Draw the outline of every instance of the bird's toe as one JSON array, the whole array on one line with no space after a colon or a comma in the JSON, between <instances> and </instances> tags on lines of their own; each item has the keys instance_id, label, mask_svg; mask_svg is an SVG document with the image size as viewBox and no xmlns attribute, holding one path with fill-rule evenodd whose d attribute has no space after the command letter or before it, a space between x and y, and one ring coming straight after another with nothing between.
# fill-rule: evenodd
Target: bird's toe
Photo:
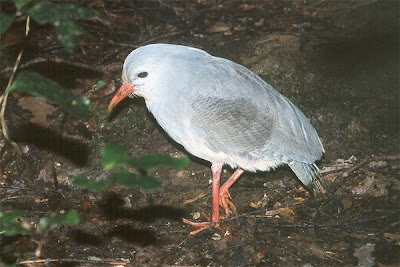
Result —
<instances>
[{"instance_id":1,"label":"bird's toe","mask_svg":"<svg viewBox=\"0 0 400 267\"><path fill-rule=\"evenodd\" d=\"M236 213L236 207L232 201L231 201L232 199L230 194L229 191L221 191L220 196L220 206L225 210L226 216L227 217L228 217L233 214Z\"/></svg>"},{"instance_id":2,"label":"bird's toe","mask_svg":"<svg viewBox=\"0 0 400 267\"><path fill-rule=\"evenodd\" d=\"M194 227L199 228L195 230L191 232L190 231L190 235L195 235L207 229L209 229L213 227L212 223L210 221L200 222L193 222L189 220L183 218L182 221L186 224L188 224ZM217 225L216 227L218 227Z\"/></svg>"}]
</instances>

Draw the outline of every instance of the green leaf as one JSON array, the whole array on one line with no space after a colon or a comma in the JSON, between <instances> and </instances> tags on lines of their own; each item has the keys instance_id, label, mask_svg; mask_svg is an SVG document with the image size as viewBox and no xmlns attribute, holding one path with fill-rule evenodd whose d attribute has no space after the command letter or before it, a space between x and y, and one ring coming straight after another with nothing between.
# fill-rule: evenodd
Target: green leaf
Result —
<instances>
[{"instance_id":1,"label":"green leaf","mask_svg":"<svg viewBox=\"0 0 400 267\"><path fill-rule=\"evenodd\" d=\"M9 86L8 92L17 91L29 93L36 96L44 97L49 101L60 105L66 109L67 111L78 119L87 120L89 119L90 113L91 108L90 101L87 97L83 96L78 96L73 94L62 87L56 82L52 80L48 79L41 75L33 72L24 71L20 73L10 87Z\"/></svg>"},{"instance_id":2,"label":"green leaf","mask_svg":"<svg viewBox=\"0 0 400 267\"><path fill-rule=\"evenodd\" d=\"M52 217L42 217L38 226L37 231L40 235L50 224L59 225L73 225L79 223L80 219L78 213L74 210L72 210L64 214L60 214Z\"/></svg>"},{"instance_id":3,"label":"green leaf","mask_svg":"<svg viewBox=\"0 0 400 267\"><path fill-rule=\"evenodd\" d=\"M0 11L0 35L7 31L14 21L15 20L15 16L9 15L4 13Z\"/></svg>"},{"instance_id":4,"label":"green leaf","mask_svg":"<svg viewBox=\"0 0 400 267\"><path fill-rule=\"evenodd\" d=\"M78 19L91 19L99 15L95 11L74 5L68 4L57 4L46 2L38 2L35 6L28 10L28 12L36 22L42 25L49 23L55 26L58 37L61 42L64 46L68 52L72 53L74 45L75 37L79 36L82 32L81 28L72 20L73 18Z\"/></svg>"},{"instance_id":5,"label":"green leaf","mask_svg":"<svg viewBox=\"0 0 400 267\"><path fill-rule=\"evenodd\" d=\"M81 187L89 189L93 191L101 191L106 189L108 185L108 183L106 180L96 181L87 179L84 174L79 174L74 177L72 184L77 187Z\"/></svg>"},{"instance_id":6,"label":"green leaf","mask_svg":"<svg viewBox=\"0 0 400 267\"><path fill-rule=\"evenodd\" d=\"M3 213L0 213L0 226L4 223L13 221L14 220L21 216L23 212L18 210L16 210L12 211Z\"/></svg>"},{"instance_id":7,"label":"green leaf","mask_svg":"<svg viewBox=\"0 0 400 267\"><path fill-rule=\"evenodd\" d=\"M59 25L61 26L56 27L56 32L59 40L64 46L67 51L68 52L72 54L75 43L75 37L81 35L82 31L78 25L71 21L66 21Z\"/></svg>"},{"instance_id":8,"label":"green leaf","mask_svg":"<svg viewBox=\"0 0 400 267\"><path fill-rule=\"evenodd\" d=\"M131 159L126 156L127 149L120 145L115 143L109 143L102 151L102 162L106 169L113 169L117 167L122 166L128 165L134 168L149 171L153 170L162 165L167 165L172 167L176 169L180 169L185 167L189 163L189 158L185 156L178 158L174 158L168 155L156 154L146 155L138 159Z\"/></svg>"},{"instance_id":9,"label":"green leaf","mask_svg":"<svg viewBox=\"0 0 400 267\"><path fill-rule=\"evenodd\" d=\"M21 224L15 221L15 220L23 214L23 212L18 210L14 210L16 211L4 212L4 213L0 211L0 233L1 233L7 236L14 236L20 234L26 234L26 231L27 232L25 228L23 228Z\"/></svg>"},{"instance_id":10,"label":"green leaf","mask_svg":"<svg viewBox=\"0 0 400 267\"><path fill-rule=\"evenodd\" d=\"M31 0L14 0L14 2L15 4L18 9L19 10L24 6L29 3L33 1Z\"/></svg>"},{"instance_id":11,"label":"green leaf","mask_svg":"<svg viewBox=\"0 0 400 267\"><path fill-rule=\"evenodd\" d=\"M146 155L138 159L129 159L128 164L132 167L139 169L149 170L153 170L161 165L167 165L176 169L181 169L185 167L189 162L189 157L185 156L178 158L174 158L168 155L158 154L153 154L149 155Z\"/></svg>"},{"instance_id":12,"label":"green leaf","mask_svg":"<svg viewBox=\"0 0 400 267\"><path fill-rule=\"evenodd\" d=\"M7 236L15 236L20 234L23 235L27 233L27 231L26 229L22 227L22 225L16 222L12 223L4 224L0 227L0 233L1 233Z\"/></svg>"},{"instance_id":13,"label":"green leaf","mask_svg":"<svg viewBox=\"0 0 400 267\"><path fill-rule=\"evenodd\" d=\"M134 174L126 170L120 170L120 171L113 173L109 178L112 183L119 184L127 187L138 186L145 192L150 192L157 188L162 183L156 178L151 176L145 175L140 175Z\"/></svg>"},{"instance_id":14,"label":"green leaf","mask_svg":"<svg viewBox=\"0 0 400 267\"><path fill-rule=\"evenodd\" d=\"M127 164L128 158L126 157L127 149L118 144L111 142L113 143L109 143L105 148L104 147L101 153L102 161L105 169L113 169L119 166L122 166Z\"/></svg>"}]
</instances>

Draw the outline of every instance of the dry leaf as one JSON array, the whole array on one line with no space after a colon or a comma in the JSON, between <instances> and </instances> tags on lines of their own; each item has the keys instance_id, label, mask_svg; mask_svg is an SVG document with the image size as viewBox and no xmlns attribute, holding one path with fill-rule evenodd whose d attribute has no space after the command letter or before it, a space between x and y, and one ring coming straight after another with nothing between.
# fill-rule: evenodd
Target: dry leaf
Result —
<instances>
[{"instance_id":1,"label":"dry leaf","mask_svg":"<svg viewBox=\"0 0 400 267\"><path fill-rule=\"evenodd\" d=\"M268 252L268 248L267 247L263 247L256 255L257 259L260 260L264 258L266 257L264 256L266 256Z\"/></svg>"},{"instance_id":2,"label":"dry leaf","mask_svg":"<svg viewBox=\"0 0 400 267\"><path fill-rule=\"evenodd\" d=\"M238 11L243 12L247 12L255 9L256 7L253 5L246 4L242 4L237 7Z\"/></svg>"},{"instance_id":3,"label":"dry leaf","mask_svg":"<svg viewBox=\"0 0 400 267\"><path fill-rule=\"evenodd\" d=\"M398 233L386 233L385 232L384 237L390 239L395 240L397 246L399 246L400 244L400 234Z\"/></svg>"},{"instance_id":4,"label":"dry leaf","mask_svg":"<svg viewBox=\"0 0 400 267\"><path fill-rule=\"evenodd\" d=\"M354 254L353 255L358 258L358 266L369 267L371 267L375 265L375 257L372 256L373 251L374 253L375 244L367 243L366 244L355 250Z\"/></svg>"},{"instance_id":5,"label":"dry leaf","mask_svg":"<svg viewBox=\"0 0 400 267\"><path fill-rule=\"evenodd\" d=\"M385 161L373 161L369 163L369 167L371 168L375 168L387 166L387 162Z\"/></svg>"},{"instance_id":6,"label":"dry leaf","mask_svg":"<svg viewBox=\"0 0 400 267\"><path fill-rule=\"evenodd\" d=\"M270 210L266 211L265 215L270 216L280 216L288 220L289 221L294 221L296 218L296 216L293 210L294 209L292 209L288 207L282 207L284 208L273 209L275 210ZM276 202L274 206L274 207L278 207L282 205L281 203L277 202Z\"/></svg>"},{"instance_id":7,"label":"dry leaf","mask_svg":"<svg viewBox=\"0 0 400 267\"><path fill-rule=\"evenodd\" d=\"M310 244L309 246L313 254L321 260L323 260L324 259L326 255L326 251L318 246L313 244Z\"/></svg>"},{"instance_id":8,"label":"dry leaf","mask_svg":"<svg viewBox=\"0 0 400 267\"><path fill-rule=\"evenodd\" d=\"M214 234L211 239L215 241L221 240L222 238L218 233L214 233Z\"/></svg>"},{"instance_id":9,"label":"dry leaf","mask_svg":"<svg viewBox=\"0 0 400 267\"><path fill-rule=\"evenodd\" d=\"M374 177L368 176L356 187L355 187L351 190L353 194L359 195L362 194L366 194L374 196L380 196L384 195L388 193L386 186L391 185L386 180L380 179L375 179Z\"/></svg>"},{"instance_id":10,"label":"dry leaf","mask_svg":"<svg viewBox=\"0 0 400 267\"><path fill-rule=\"evenodd\" d=\"M224 32L228 31L232 29L232 25L230 23L220 22L216 22L215 24L210 27L207 31L211 33L215 33Z\"/></svg>"},{"instance_id":11,"label":"dry leaf","mask_svg":"<svg viewBox=\"0 0 400 267\"><path fill-rule=\"evenodd\" d=\"M30 119L31 123L36 124L45 128L46 128L50 125L49 124L47 120L47 116L53 114L56 109L56 108L47 102L44 98L38 97L26 96L28 97L23 97L18 100L19 102L18 104L22 109L30 111L32 113L33 117Z\"/></svg>"},{"instance_id":12,"label":"dry leaf","mask_svg":"<svg viewBox=\"0 0 400 267\"><path fill-rule=\"evenodd\" d=\"M342 251L348 249L350 246L351 245L342 241L341 242L334 244L331 248L331 250L336 251Z\"/></svg>"}]
</instances>

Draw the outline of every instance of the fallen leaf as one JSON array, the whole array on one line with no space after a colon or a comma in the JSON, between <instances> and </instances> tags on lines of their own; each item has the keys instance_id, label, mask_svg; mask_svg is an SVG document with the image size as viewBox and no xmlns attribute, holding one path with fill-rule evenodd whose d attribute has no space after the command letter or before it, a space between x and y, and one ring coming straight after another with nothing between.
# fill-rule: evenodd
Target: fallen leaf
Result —
<instances>
[{"instance_id":1,"label":"fallen leaf","mask_svg":"<svg viewBox=\"0 0 400 267\"><path fill-rule=\"evenodd\" d=\"M341 200L342 205L344 209L347 209L351 207L352 205L352 200L347 198L345 198Z\"/></svg>"},{"instance_id":2,"label":"fallen leaf","mask_svg":"<svg viewBox=\"0 0 400 267\"><path fill-rule=\"evenodd\" d=\"M211 33L217 33L224 32L228 31L232 29L232 25L230 23L220 22L216 22L215 24L210 27L207 31Z\"/></svg>"},{"instance_id":3,"label":"fallen leaf","mask_svg":"<svg viewBox=\"0 0 400 267\"><path fill-rule=\"evenodd\" d=\"M386 188L386 186L391 185L386 180L380 179L376 179L372 176L367 176L364 180L360 182L358 186L355 187L351 190L353 194L359 195L364 194L366 194L374 196L379 196L386 195L388 192Z\"/></svg>"},{"instance_id":4,"label":"fallen leaf","mask_svg":"<svg viewBox=\"0 0 400 267\"><path fill-rule=\"evenodd\" d=\"M255 202L250 202L250 207L255 208L253 209L257 209L261 207L260 202L254 203Z\"/></svg>"},{"instance_id":5,"label":"fallen leaf","mask_svg":"<svg viewBox=\"0 0 400 267\"><path fill-rule=\"evenodd\" d=\"M331 250L336 251L342 251L347 249L351 246L349 244L342 241L341 242L334 244L331 248Z\"/></svg>"},{"instance_id":6,"label":"fallen leaf","mask_svg":"<svg viewBox=\"0 0 400 267\"><path fill-rule=\"evenodd\" d=\"M282 207L284 208L273 209L275 210L270 210L266 211L265 215L274 217L275 216L280 216L288 220L289 221L294 221L296 217L295 213L294 213L293 209L292 209L288 207ZM276 202L274 206L274 207L278 207L282 205L281 203L277 202Z\"/></svg>"},{"instance_id":7,"label":"fallen leaf","mask_svg":"<svg viewBox=\"0 0 400 267\"><path fill-rule=\"evenodd\" d=\"M253 10L256 8L254 5L244 4L242 4L237 7L238 11L243 12L245 12Z\"/></svg>"},{"instance_id":8,"label":"fallen leaf","mask_svg":"<svg viewBox=\"0 0 400 267\"><path fill-rule=\"evenodd\" d=\"M218 233L214 233L214 234L211 239L215 241L221 240L222 238Z\"/></svg>"},{"instance_id":9,"label":"fallen leaf","mask_svg":"<svg viewBox=\"0 0 400 267\"><path fill-rule=\"evenodd\" d=\"M326 255L326 251L318 246L313 244L310 244L309 246L312 252L315 256L321 260L323 260L324 259Z\"/></svg>"},{"instance_id":10,"label":"fallen leaf","mask_svg":"<svg viewBox=\"0 0 400 267\"><path fill-rule=\"evenodd\" d=\"M385 233L384 236L386 238L391 239L395 241L397 246L399 246L400 244L400 234L396 233Z\"/></svg>"},{"instance_id":11,"label":"fallen leaf","mask_svg":"<svg viewBox=\"0 0 400 267\"><path fill-rule=\"evenodd\" d=\"M23 97L18 100L18 104L22 109L27 110L31 112L33 116L30 120L31 123L36 124L45 128L46 128L50 125L49 124L47 120L47 116L53 114L56 109L53 105L49 104L44 98L39 97L27 96L28 97Z\"/></svg>"},{"instance_id":12,"label":"fallen leaf","mask_svg":"<svg viewBox=\"0 0 400 267\"><path fill-rule=\"evenodd\" d=\"M369 267L371 267L375 265L375 257L372 256L373 251L374 253L375 244L367 243L360 247L361 248L356 249L353 255L358 258L358 266Z\"/></svg>"},{"instance_id":13,"label":"fallen leaf","mask_svg":"<svg viewBox=\"0 0 400 267\"><path fill-rule=\"evenodd\" d=\"M357 158L353 155L348 159L339 159L335 160L334 164L330 166L326 166L322 168L321 173L324 174L325 172L329 172L342 169L348 168L352 167L357 160Z\"/></svg>"},{"instance_id":14,"label":"fallen leaf","mask_svg":"<svg viewBox=\"0 0 400 267\"><path fill-rule=\"evenodd\" d=\"M264 258L266 257L264 256L266 256L268 252L268 248L267 247L263 247L256 255L257 259L260 260Z\"/></svg>"},{"instance_id":15,"label":"fallen leaf","mask_svg":"<svg viewBox=\"0 0 400 267\"><path fill-rule=\"evenodd\" d=\"M382 167L387 166L387 162L385 161L373 161L369 163L369 167L372 168Z\"/></svg>"},{"instance_id":16,"label":"fallen leaf","mask_svg":"<svg viewBox=\"0 0 400 267\"><path fill-rule=\"evenodd\" d=\"M305 199L301 197L294 197L293 199L294 205L297 205L302 203L302 201L303 203Z\"/></svg>"},{"instance_id":17,"label":"fallen leaf","mask_svg":"<svg viewBox=\"0 0 400 267\"><path fill-rule=\"evenodd\" d=\"M204 6L209 5L215 5L216 4L216 0L202 0L198 1L203 5L206 5Z\"/></svg>"}]
</instances>

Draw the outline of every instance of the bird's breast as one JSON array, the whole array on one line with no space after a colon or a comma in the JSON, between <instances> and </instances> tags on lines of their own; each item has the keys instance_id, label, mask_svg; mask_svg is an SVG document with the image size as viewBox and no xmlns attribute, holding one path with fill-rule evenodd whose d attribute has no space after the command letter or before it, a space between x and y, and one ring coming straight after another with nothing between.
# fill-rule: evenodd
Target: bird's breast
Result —
<instances>
[{"instance_id":1,"label":"bird's breast","mask_svg":"<svg viewBox=\"0 0 400 267\"><path fill-rule=\"evenodd\" d=\"M171 102L163 103L151 101L146 101L146 105L164 131L176 142L181 145L191 154L199 158L212 162L218 162L225 163L227 155L223 152L212 150L209 145L206 139L202 136L205 134L201 131L193 120L193 108L186 102L181 102L176 100Z\"/></svg>"}]
</instances>

